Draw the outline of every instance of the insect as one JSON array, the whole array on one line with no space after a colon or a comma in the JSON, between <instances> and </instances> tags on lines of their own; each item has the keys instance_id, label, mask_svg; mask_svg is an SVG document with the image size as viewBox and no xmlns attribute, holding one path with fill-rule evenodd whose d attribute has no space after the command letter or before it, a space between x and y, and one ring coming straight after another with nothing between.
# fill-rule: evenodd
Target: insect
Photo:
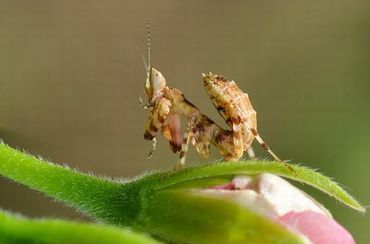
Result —
<instances>
[{"instance_id":1,"label":"insect","mask_svg":"<svg viewBox=\"0 0 370 244\"><path fill-rule=\"evenodd\" d=\"M149 115L145 129L144 138L148 140L153 140L153 147L149 155L150 157L155 147L156 143L155 139L160 133L169 141L172 151L179 154L181 166L185 163L185 156L190 143L194 145L199 154L207 158L210 154L210 145L213 144L219 149L222 156L228 160L237 160L242 156L233 143L233 135L232 131L223 129L208 117L201 112L197 107L187 100L181 91L175 88L171 88L166 85L165 79L161 73L152 67L148 76L145 89L149 99L146 107L151 109ZM181 128L180 115L184 115L187 120L187 125L183 136L181 133Z\"/></svg>"},{"instance_id":2,"label":"insect","mask_svg":"<svg viewBox=\"0 0 370 244\"><path fill-rule=\"evenodd\" d=\"M209 73L208 75L202 74L203 78L203 82L207 92L210 97L213 104L219 113L230 127L232 128L234 146L243 152L251 148L251 144L255 138L261 146L277 161L281 161L263 140L257 130L257 122L256 113L250 101L248 94L243 92L236 84L234 81L229 81L222 76ZM253 152L248 153L253 155Z\"/></svg>"},{"instance_id":3,"label":"insect","mask_svg":"<svg viewBox=\"0 0 370 244\"><path fill-rule=\"evenodd\" d=\"M270 149L260 136L257 130L257 126L256 111L254 110L247 94L240 90L234 81L229 81L220 75L208 74L202 74L204 86L213 104L231 129L224 129L218 125L212 120L201 112L198 108L185 98L184 94L179 89L168 87L163 74L151 66L150 57L150 32L148 23L148 46L147 77L145 85L145 91L148 97L148 104L143 107L150 110L145 129L144 138L153 141L153 146L148 156L151 156L156 147L156 138L160 133L168 140L171 148L174 153L179 153L180 160L178 165L182 167L185 163L185 157L190 143L195 147L199 154L207 158L210 154L210 145L216 146L222 156L225 160L234 161L239 160L243 155L246 150L251 158L255 156L251 145L255 138L264 149L268 151L276 161L281 161ZM185 116L187 124L184 134L182 134L180 116L181 115Z\"/></svg>"}]
</instances>

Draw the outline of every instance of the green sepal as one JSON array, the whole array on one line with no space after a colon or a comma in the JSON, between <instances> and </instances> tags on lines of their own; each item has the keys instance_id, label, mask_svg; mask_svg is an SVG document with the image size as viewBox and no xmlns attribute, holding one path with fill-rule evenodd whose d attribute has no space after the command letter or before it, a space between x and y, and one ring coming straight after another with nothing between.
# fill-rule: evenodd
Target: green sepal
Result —
<instances>
[{"instance_id":1,"label":"green sepal","mask_svg":"<svg viewBox=\"0 0 370 244\"><path fill-rule=\"evenodd\" d=\"M156 192L150 197L138 223L151 233L176 243L232 243L302 243L302 239L285 228L281 225L269 219L231 201L218 197L205 196L198 192L190 190L177 190L165 190Z\"/></svg>"}]
</instances>

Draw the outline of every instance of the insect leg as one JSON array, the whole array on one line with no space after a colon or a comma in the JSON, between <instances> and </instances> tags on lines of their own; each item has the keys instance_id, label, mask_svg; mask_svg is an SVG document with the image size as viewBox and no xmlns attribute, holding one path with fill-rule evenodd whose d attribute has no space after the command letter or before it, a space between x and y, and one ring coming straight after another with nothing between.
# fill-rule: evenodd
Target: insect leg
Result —
<instances>
[{"instance_id":1,"label":"insect leg","mask_svg":"<svg viewBox=\"0 0 370 244\"><path fill-rule=\"evenodd\" d=\"M194 135L192 129L194 125L194 119L191 119L188 123L186 130L184 134L183 141L181 149L179 158L180 158L178 167L179 166L180 168L184 166L186 161L186 153L187 153L190 141L192 140Z\"/></svg>"},{"instance_id":2,"label":"insect leg","mask_svg":"<svg viewBox=\"0 0 370 244\"><path fill-rule=\"evenodd\" d=\"M270 148L263 140L258 133L256 129L252 128L250 128L250 130L255 137L259 144L273 157L276 161L281 162L283 161L270 149Z\"/></svg>"},{"instance_id":3,"label":"insect leg","mask_svg":"<svg viewBox=\"0 0 370 244\"><path fill-rule=\"evenodd\" d=\"M167 121L167 118L170 112L170 109L171 105L170 101L164 98L163 98L153 105L156 105L151 109L147 122L144 135L144 139L148 140L152 140L153 143L152 148L148 156L149 158L152 155L156 147L156 137L161 131L165 122Z\"/></svg>"},{"instance_id":4,"label":"insect leg","mask_svg":"<svg viewBox=\"0 0 370 244\"><path fill-rule=\"evenodd\" d=\"M151 158L153 154L156 149L157 142L156 137L153 137L152 142L152 148L148 154L147 158L148 157L149 160Z\"/></svg>"},{"instance_id":5,"label":"insect leg","mask_svg":"<svg viewBox=\"0 0 370 244\"><path fill-rule=\"evenodd\" d=\"M295 174L296 174L295 170L287 163L283 161L274 153L273 152L269 147L263 140L258 133L256 129L252 128L250 128L250 130L253 134L258 142L275 160L276 161L281 163L286 167L292 172Z\"/></svg>"},{"instance_id":6,"label":"insect leg","mask_svg":"<svg viewBox=\"0 0 370 244\"><path fill-rule=\"evenodd\" d=\"M207 137L203 134L198 133L200 132L196 132L193 137L194 138L193 143L198 153L203 157L207 159L209 158L210 154L210 142L208 138L204 138Z\"/></svg>"}]
</instances>

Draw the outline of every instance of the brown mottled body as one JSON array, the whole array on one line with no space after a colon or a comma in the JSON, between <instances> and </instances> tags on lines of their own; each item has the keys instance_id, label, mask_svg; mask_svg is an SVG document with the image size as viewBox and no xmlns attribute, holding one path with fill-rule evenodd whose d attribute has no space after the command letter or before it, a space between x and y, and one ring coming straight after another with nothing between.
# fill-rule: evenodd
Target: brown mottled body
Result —
<instances>
[{"instance_id":1,"label":"brown mottled body","mask_svg":"<svg viewBox=\"0 0 370 244\"><path fill-rule=\"evenodd\" d=\"M212 120L201 112L198 108L185 98L182 92L175 88L166 88L164 91L164 96L168 98L171 102L175 113L183 114L187 118L188 126L183 138L183 143L184 147L182 150L183 154L187 151L187 143L191 143L202 157L208 158L210 154L210 145L212 144L218 148L222 156L227 160L232 160L238 153L233 145L233 136L231 132L220 127ZM180 154L180 158L184 158L185 155Z\"/></svg>"},{"instance_id":2,"label":"brown mottled body","mask_svg":"<svg viewBox=\"0 0 370 244\"><path fill-rule=\"evenodd\" d=\"M255 138L265 150L267 150L277 161L281 161L271 150L265 142L261 138L257 131L257 122L256 113L250 101L248 94L243 92L235 83L234 81L229 81L222 76L210 73L206 75L203 73L203 82L207 92L210 97L212 102L220 114L232 129L233 133L233 142L239 153L237 158L236 156L233 160L237 160L242 156L243 152L248 150L251 146L252 143Z\"/></svg>"},{"instance_id":3,"label":"brown mottled body","mask_svg":"<svg viewBox=\"0 0 370 244\"><path fill-rule=\"evenodd\" d=\"M188 149L188 145L192 144L201 155L205 157L209 157L211 144L215 145L219 150L224 159L235 161L239 159L243 156L245 150L251 158L255 156L251 145L254 139L278 161L281 161L270 149L257 132L257 126L256 111L254 110L247 94L240 90L237 86L234 81L230 81L219 75L208 74L203 76L203 82L212 102L231 129L227 130L220 127L213 121L201 112L198 108L188 101L180 90L168 87L165 79L162 74L151 66L150 39L150 30L148 21L148 59L146 64L147 74L147 79L145 85L145 90L148 97L148 104L143 108L149 108L150 111L145 130L144 138L153 141L153 146L149 156L151 156L156 147L156 138L158 134L161 134L169 141L172 151L180 154L180 166L185 165L185 156ZM180 115L184 115L187 120L187 126L184 134L182 135L181 128Z\"/></svg>"},{"instance_id":4,"label":"brown mottled body","mask_svg":"<svg viewBox=\"0 0 370 244\"><path fill-rule=\"evenodd\" d=\"M256 112L253 108L247 94L241 91L237 86L234 81L230 81L219 75L214 75L211 73L207 75L203 75L203 82L207 92L209 95L213 104L229 126L232 128L234 145L238 149L238 154L233 160L237 160L242 157L244 151L248 149L253 141L254 137L249 128L257 128Z\"/></svg>"},{"instance_id":5,"label":"brown mottled body","mask_svg":"<svg viewBox=\"0 0 370 244\"><path fill-rule=\"evenodd\" d=\"M152 67L148 74L148 78L146 84L146 90L149 104L145 107L150 108L150 112L144 134L144 138L148 140L153 140L153 148L150 154L155 150L156 141L155 139L158 134L162 134L169 142L173 152L180 154L180 165L185 164L185 157L189 144L193 145L201 156L208 158L210 154L210 144L216 146L225 160L236 161L242 157L244 152L248 149L255 138L276 160L281 161L270 149L258 134L257 129L256 111L253 108L247 94L242 92L233 81L228 81L222 76L210 74L208 75L203 75L203 81L207 91L211 98L212 102L226 122L231 128L231 130L226 130L222 128L200 111L197 107L187 100L181 91L175 88L168 87L162 74ZM186 132L182 136L181 127L181 123L179 117L182 113L187 119Z\"/></svg>"},{"instance_id":6,"label":"brown mottled body","mask_svg":"<svg viewBox=\"0 0 370 244\"><path fill-rule=\"evenodd\" d=\"M169 141L172 151L180 154L180 166L185 163L185 156L188 149L188 145L192 144L201 155L205 157L209 157L211 144L215 145L219 150L224 159L234 161L240 159L246 150L250 157L254 157L254 153L251 144L255 138L276 160L281 161L269 148L258 134L257 129L256 111L252 107L247 94L242 92L233 81L229 81L222 76L210 74L208 75L203 75L203 81L212 102L216 107L218 111L231 128L231 130L226 130L222 128L201 112L198 108L188 101L180 90L168 87L165 79L162 74L151 66L150 39L150 30L148 21L148 57L146 65L147 71L147 79L144 87L148 97L148 105L143 107L151 109L146 126L144 136L145 139L153 141L153 146L149 156L151 156L156 147L156 138L158 134L161 134ZM188 121L184 135L182 135L181 128L180 115L184 115Z\"/></svg>"},{"instance_id":7,"label":"brown mottled body","mask_svg":"<svg viewBox=\"0 0 370 244\"><path fill-rule=\"evenodd\" d=\"M181 91L175 88L168 87L164 78L160 72L152 68L148 76L149 77L146 84L146 92L148 96L150 112L144 134L144 138L148 140L153 140L159 134L163 134L170 144L172 149L175 153L180 151L181 164L184 164L185 156L189 142L195 147L199 154L206 158L210 156L210 145L213 144L219 149L221 155L227 160L238 160L242 155L243 151L234 146L235 132L221 128L213 121L201 112L197 107L187 100ZM187 119L188 123L187 128L183 136L181 134L181 126L178 117L182 113Z\"/></svg>"},{"instance_id":8,"label":"brown mottled body","mask_svg":"<svg viewBox=\"0 0 370 244\"><path fill-rule=\"evenodd\" d=\"M169 141L172 151L176 153L180 151L182 143L181 124L180 120L179 115L174 108L172 101L165 96L165 92L168 88L166 82L164 78L160 72L156 70L151 68L149 71L148 76L145 87L145 90L148 96L148 105L144 107L150 108L150 112L145 129L144 138L147 140L153 140L153 148L149 155L150 157L154 150L156 144L155 137L160 133Z\"/></svg>"}]
</instances>

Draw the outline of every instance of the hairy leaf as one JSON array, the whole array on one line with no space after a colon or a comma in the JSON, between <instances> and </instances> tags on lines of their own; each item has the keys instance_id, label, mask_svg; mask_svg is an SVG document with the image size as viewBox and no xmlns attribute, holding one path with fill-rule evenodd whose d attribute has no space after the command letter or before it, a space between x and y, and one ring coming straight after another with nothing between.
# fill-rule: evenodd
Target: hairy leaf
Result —
<instances>
[{"instance_id":1,"label":"hairy leaf","mask_svg":"<svg viewBox=\"0 0 370 244\"><path fill-rule=\"evenodd\" d=\"M154 187L157 189L162 189L175 186L191 184L193 187L196 185L195 181L200 180L205 181L208 177L209 179L221 177L240 175L255 175L263 173L269 173L277 175L310 185L326 193L339 201L352 208L362 212L367 211L364 207L348 193L335 182L329 178L313 170L306 167L290 164L288 168L284 163L269 161L246 161L234 163L226 162L187 168L181 171L159 175L155 176L160 180Z\"/></svg>"}]
</instances>

